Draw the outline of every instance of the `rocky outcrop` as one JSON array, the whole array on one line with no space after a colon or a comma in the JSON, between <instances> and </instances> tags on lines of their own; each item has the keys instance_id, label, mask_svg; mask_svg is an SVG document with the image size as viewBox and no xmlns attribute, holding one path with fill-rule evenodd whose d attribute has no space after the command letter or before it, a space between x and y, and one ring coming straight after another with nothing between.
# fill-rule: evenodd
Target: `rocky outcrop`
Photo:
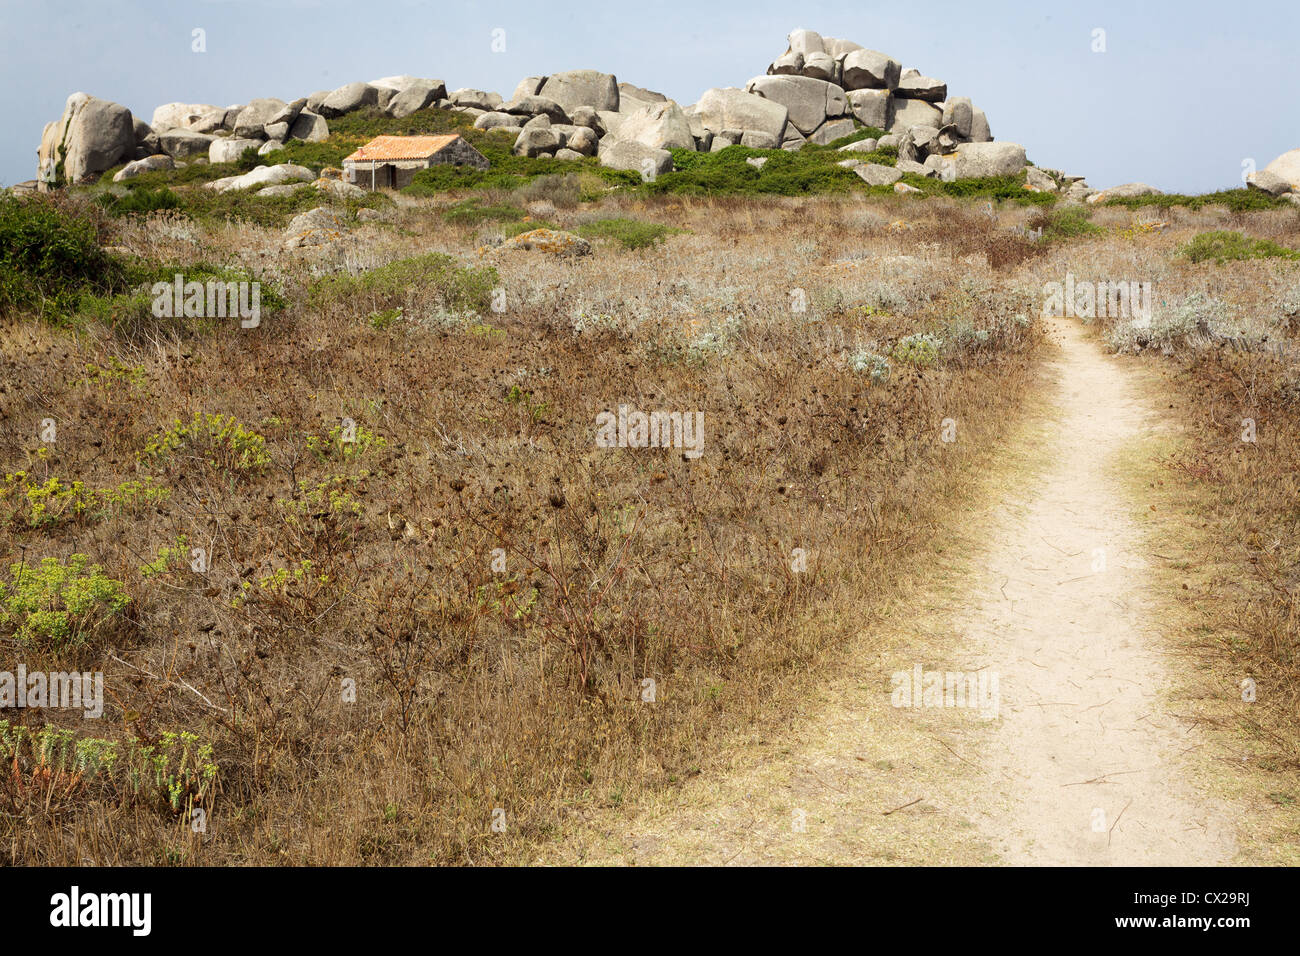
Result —
<instances>
[{"instance_id":1,"label":"rocky outcrop","mask_svg":"<svg viewBox=\"0 0 1300 956\"><path fill-rule=\"evenodd\" d=\"M554 100L544 95L526 95L512 100L500 106L499 111L515 115L534 117L540 115L544 115L554 123L569 123L569 117L564 107Z\"/></svg>"},{"instance_id":2,"label":"rocky outcrop","mask_svg":"<svg viewBox=\"0 0 1300 956\"><path fill-rule=\"evenodd\" d=\"M131 179L143 173L164 170L170 170L176 167L171 157L165 154L159 154L133 161L125 166L113 176L113 182L120 182Z\"/></svg>"},{"instance_id":3,"label":"rocky outcrop","mask_svg":"<svg viewBox=\"0 0 1300 956\"><path fill-rule=\"evenodd\" d=\"M1162 195L1161 190L1144 183L1130 183L1109 188L1088 196L1086 200L1089 203L1103 203L1111 199L1140 197L1150 195Z\"/></svg>"},{"instance_id":4,"label":"rocky outcrop","mask_svg":"<svg viewBox=\"0 0 1300 956\"><path fill-rule=\"evenodd\" d=\"M466 87L448 92L444 81L403 75L353 83L290 100L261 98L228 108L208 104L168 103L155 109L151 125L135 120L123 107L98 101L74 124L72 101L61 122L47 125L40 152L42 177L52 180L69 167L81 178L117 164L164 154L174 160L203 156L212 162L234 162L252 145L264 156L292 140L319 141L329 137L329 120L360 109L379 108L394 119L429 109L451 109L472 118L474 127L512 137L516 155L573 159L595 155L607 166L657 174L672 168L669 150L718 151L732 145L795 150L809 144L829 144L864 126L887 131L878 143L851 145L854 152L888 146L896 148L901 169L924 175L1010 175L1026 169L1022 146L994 142L986 115L965 96L949 97L947 84L882 52L803 28L789 34L787 50L743 88L706 89L696 103L684 106L659 93L596 70L574 70L522 78L504 103L500 94ZM1295 189L1296 172L1269 170L1255 174L1253 186L1273 192ZM1068 197L1085 189L1066 177L1058 188ZM1029 188L1047 190L1049 185L1036 175Z\"/></svg>"},{"instance_id":5,"label":"rocky outcrop","mask_svg":"<svg viewBox=\"0 0 1300 956\"><path fill-rule=\"evenodd\" d=\"M186 159L197 156L207 156L216 137L206 134L200 134L188 129L173 129L160 132L159 137L161 149L174 159Z\"/></svg>"},{"instance_id":6,"label":"rocky outcrop","mask_svg":"<svg viewBox=\"0 0 1300 956\"><path fill-rule=\"evenodd\" d=\"M634 171L648 179L672 170L672 156L667 150L655 148L638 142L618 140L607 137L599 144L598 155L601 165L611 169Z\"/></svg>"},{"instance_id":7,"label":"rocky outcrop","mask_svg":"<svg viewBox=\"0 0 1300 956\"><path fill-rule=\"evenodd\" d=\"M656 149L695 149L695 139L684 112L675 101L666 100L658 103L649 103L630 112L619 127L617 140L635 142Z\"/></svg>"},{"instance_id":8,"label":"rocky outcrop","mask_svg":"<svg viewBox=\"0 0 1300 956\"><path fill-rule=\"evenodd\" d=\"M510 129L517 129L523 125L525 121L524 116L498 111L490 111L476 117L473 126L478 129L487 130L503 128Z\"/></svg>"},{"instance_id":9,"label":"rocky outcrop","mask_svg":"<svg viewBox=\"0 0 1300 956\"><path fill-rule=\"evenodd\" d=\"M210 163L229 163L238 161L245 150L250 148L256 150L260 149L263 144L263 140L247 138L223 138L213 140L209 147L208 158Z\"/></svg>"},{"instance_id":10,"label":"rocky outcrop","mask_svg":"<svg viewBox=\"0 0 1300 956\"><path fill-rule=\"evenodd\" d=\"M223 118L226 111L216 106L205 104L188 104L176 102L162 105L155 109L149 124L155 130L176 128L197 129L198 124L219 113ZM210 129L205 129L200 132L210 132Z\"/></svg>"},{"instance_id":11,"label":"rocky outcrop","mask_svg":"<svg viewBox=\"0 0 1300 956\"><path fill-rule=\"evenodd\" d=\"M379 96L378 89L366 83L354 82L345 85L331 92L320 103L315 111L327 119L337 117L365 106L377 106Z\"/></svg>"},{"instance_id":12,"label":"rocky outcrop","mask_svg":"<svg viewBox=\"0 0 1300 956\"><path fill-rule=\"evenodd\" d=\"M329 134L327 121L323 117L308 110L304 109L295 120L289 130L289 138L310 142L325 140Z\"/></svg>"},{"instance_id":13,"label":"rocky outcrop","mask_svg":"<svg viewBox=\"0 0 1300 956\"><path fill-rule=\"evenodd\" d=\"M854 167L854 172L870 186L891 185L901 179L903 171L899 169L878 164L864 163Z\"/></svg>"},{"instance_id":14,"label":"rocky outcrop","mask_svg":"<svg viewBox=\"0 0 1300 956\"><path fill-rule=\"evenodd\" d=\"M1247 175L1247 187L1266 192L1274 196L1284 196L1290 194L1300 194L1300 149L1294 149L1276 158L1263 169Z\"/></svg>"},{"instance_id":15,"label":"rocky outcrop","mask_svg":"<svg viewBox=\"0 0 1300 956\"><path fill-rule=\"evenodd\" d=\"M502 100L499 94L470 88L462 88L453 91L447 95L452 107L464 109L476 109L484 111L491 111L498 110L502 105Z\"/></svg>"},{"instance_id":16,"label":"rocky outcrop","mask_svg":"<svg viewBox=\"0 0 1300 956\"><path fill-rule=\"evenodd\" d=\"M841 73L844 86L848 90L871 89L882 89L891 91L897 87L900 79L901 66L898 61L878 51L863 49L858 49L845 54L841 60Z\"/></svg>"},{"instance_id":17,"label":"rocky outcrop","mask_svg":"<svg viewBox=\"0 0 1300 956\"><path fill-rule=\"evenodd\" d=\"M264 139L270 138L263 129L276 118L288 105L282 100L271 98L254 99L240 111L235 120L233 131L236 137Z\"/></svg>"},{"instance_id":18,"label":"rocky outcrop","mask_svg":"<svg viewBox=\"0 0 1300 956\"><path fill-rule=\"evenodd\" d=\"M568 113L581 106L588 106L598 111L602 110L619 111L620 93L617 80L613 75L592 70L574 70L549 75L540 86L538 93L556 102Z\"/></svg>"},{"instance_id":19,"label":"rocky outcrop","mask_svg":"<svg viewBox=\"0 0 1300 956\"><path fill-rule=\"evenodd\" d=\"M402 118L428 107L447 96L445 82L435 79L420 79L414 81L399 92L387 105L386 112L395 118Z\"/></svg>"},{"instance_id":20,"label":"rocky outcrop","mask_svg":"<svg viewBox=\"0 0 1300 956\"><path fill-rule=\"evenodd\" d=\"M788 121L805 136L810 136L829 119L837 119L851 113L845 91L839 86L827 81L807 76L790 76L766 75L750 80L746 87L746 91L780 104L787 109Z\"/></svg>"},{"instance_id":21,"label":"rocky outcrop","mask_svg":"<svg viewBox=\"0 0 1300 956\"><path fill-rule=\"evenodd\" d=\"M83 182L121 163L136 159L137 136L132 114L125 107L79 92L68 97L61 120L46 125L38 153L38 179L48 185Z\"/></svg>"},{"instance_id":22,"label":"rocky outcrop","mask_svg":"<svg viewBox=\"0 0 1300 956\"><path fill-rule=\"evenodd\" d=\"M997 142L993 143L971 143L962 145L952 157L953 169L956 178L980 178L1019 175L1026 167L1026 156L1024 147L1014 143Z\"/></svg>"},{"instance_id":23,"label":"rocky outcrop","mask_svg":"<svg viewBox=\"0 0 1300 956\"><path fill-rule=\"evenodd\" d=\"M287 238L284 244L286 249L295 249L308 246L322 245L343 238L351 227L343 211L322 206L300 214L292 219L285 231Z\"/></svg>"},{"instance_id":24,"label":"rocky outcrop","mask_svg":"<svg viewBox=\"0 0 1300 956\"><path fill-rule=\"evenodd\" d=\"M205 184L205 188L220 192L251 189L263 185L278 185L294 181L311 182L318 178L311 170L303 166L292 164L281 164L273 166L260 166L245 174L238 176L221 178Z\"/></svg>"},{"instance_id":25,"label":"rocky outcrop","mask_svg":"<svg viewBox=\"0 0 1300 956\"><path fill-rule=\"evenodd\" d=\"M562 257L575 257L589 255L591 251L591 245L586 239L569 232L542 228L525 232L506 240L498 247L499 251L521 250L526 251L538 251Z\"/></svg>"}]
</instances>

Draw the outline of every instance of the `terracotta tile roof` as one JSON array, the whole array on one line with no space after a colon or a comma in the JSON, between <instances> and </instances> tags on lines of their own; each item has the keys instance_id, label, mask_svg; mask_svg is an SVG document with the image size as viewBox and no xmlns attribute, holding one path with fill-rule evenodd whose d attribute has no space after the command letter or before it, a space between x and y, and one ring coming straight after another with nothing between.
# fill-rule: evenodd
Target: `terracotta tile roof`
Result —
<instances>
[{"instance_id":1,"label":"terracotta tile roof","mask_svg":"<svg viewBox=\"0 0 1300 956\"><path fill-rule=\"evenodd\" d=\"M459 138L459 134L447 134L435 136L402 136L382 135L375 138L346 157L345 162L415 160L429 158Z\"/></svg>"}]
</instances>

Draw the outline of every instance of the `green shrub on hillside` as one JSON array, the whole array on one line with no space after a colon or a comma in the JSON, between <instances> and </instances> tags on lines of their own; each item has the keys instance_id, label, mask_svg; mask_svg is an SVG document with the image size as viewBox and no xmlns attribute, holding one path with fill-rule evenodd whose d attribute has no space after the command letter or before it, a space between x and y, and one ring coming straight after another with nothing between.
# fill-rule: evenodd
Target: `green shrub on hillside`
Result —
<instances>
[{"instance_id":1,"label":"green shrub on hillside","mask_svg":"<svg viewBox=\"0 0 1300 956\"><path fill-rule=\"evenodd\" d=\"M1282 246L1270 240L1247 237L1238 232L1226 231L1211 231L1197 236L1179 250L1181 254L1193 262L1200 262L1212 259L1216 262L1269 258L1300 259L1300 251Z\"/></svg>"},{"instance_id":2,"label":"green shrub on hillside","mask_svg":"<svg viewBox=\"0 0 1300 956\"><path fill-rule=\"evenodd\" d=\"M180 197L167 187L151 188L147 186L119 193L109 191L101 192L95 200L108 211L111 216L118 217L133 214L145 214L158 210L179 208L182 204Z\"/></svg>"},{"instance_id":3,"label":"green shrub on hillside","mask_svg":"<svg viewBox=\"0 0 1300 956\"><path fill-rule=\"evenodd\" d=\"M1028 223L1028 229L1033 230L1042 229L1043 240L1076 238L1087 235L1100 234L1106 232L1103 228L1091 222L1089 210L1081 206L1067 206L1035 213Z\"/></svg>"},{"instance_id":4,"label":"green shrub on hillside","mask_svg":"<svg viewBox=\"0 0 1300 956\"><path fill-rule=\"evenodd\" d=\"M581 225L574 231L587 238L608 238L617 241L625 248L633 250L643 248L657 244L666 236L683 230L661 224L624 218L611 218Z\"/></svg>"},{"instance_id":5,"label":"green shrub on hillside","mask_svg":"<svg viewBox=\"0 0 1300 956\"><path fill-rule=\"evenodd\" d=\"M1242 188L1197 195L1167 194L1108 199L1103 205L1136 208L1152 206L1162 208L1180 206L1195 210L1210 205L1222 205L1234 212L1243 212L1274 208L1290 208L1290 202L1280 197L1274 197L1259 190Z\"/></svg>"},{"instance_id":6,"label":"green shrub on hillside","mask_svg":"<svg viewBox=\"0 0 1300 956\"><path fill-rule=\"evenodd\" d=\"M891 356L896 362L917 367L928 367L937 361L943 349L943 341L937 337L928 333L915 333L899 340L891 351Z\"/></svg>"},{"instance_id":7,"label":"green shrub on hillside","mask_svg":"<svg viewBox=\"0 0 1300 956\"><path fill-rule=\"evenodd\" d=\"M66 564L53 557L47 557L38 564L15 563L10 566L10 583L0 582L0 625L11 632L20 643L42 645L55 650L84 643L122 614L130 601L121 583L105 576L100 565L87 566L88 560L85 554L72 554Z\"/></svg>"},{"instance_id":8,"label":"green shrub on hillside","mask_svg":"<svg viewBox=\"0 0 1300 956\"><path fill-rule=\"evenodd\" d=\"M164 463L178 451L188 450L192 459L206 460L212 467L230 474L249 474L264 471L271 463L263 436L245 427L235 417L195 412L189 423L176 418L171 426L150 438L140 456L141 461L147 463Z\"/></svg>"},{"instance_id":9,"label":"green shrub on hillside","mask_svg":"<svg viewBox=\"0 0 1300 956\"><path fill-rule=\"evenodd\" d=\"M469 225L480 225L486 222L514 222L522 220L527 214L517 206L506 204L483 205L483 200L477 197L471 197L457 203L442 213L443 219L450 223Z\"/></svg>"},{"instance_id":10,"label":"green shrub on hillside","mask_svg":"<svg viewBox=\"0 0 1300 956\"><path fill-rule=\"evenodd\" d=\"M44 198L20 199L0 194L0 311L15 308L32 308L47 317L61 318L73 311L85 293L108 294L126 284L123 264L104 251L98 243L95 226L88 220L63 210Z\"/></svg>"}]
</instances>

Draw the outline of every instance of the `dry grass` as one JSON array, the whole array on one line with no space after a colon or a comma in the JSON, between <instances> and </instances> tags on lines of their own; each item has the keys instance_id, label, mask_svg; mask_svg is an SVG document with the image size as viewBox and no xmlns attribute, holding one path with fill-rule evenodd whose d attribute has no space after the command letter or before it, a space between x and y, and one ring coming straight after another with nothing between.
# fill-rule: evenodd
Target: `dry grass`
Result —
<instances>
[{"instance_id":1,"label":"dry grass","mask_svg":"<svg viewBox=\"0 0 1300 956\"><path fill-rule=\"evenodd\" d=\"M207 228L168 216L119 225L110 241L156 263L237 263L280 285L291 305L250 333L231 323L205 335L157 329L125 341L93 326L78 336L17 316L2 327L0 470L109 488L151 476L171 493L164 499L28 528L22 504L7 498L0 547L8 564L85 553L133 599L120 626L75 651L0 638L6 655L34 670L80 665L106 672L107 712L89 731L77 715L52 718L80 734L150 743L181 729L212 745L219 774L201 802L211 812L206 834L191 833L183 816L87 778L55 780L59 801L15 773L0 783L0 858L11 863L479 863L518 860L573 812L690 778L714 742L745 723L778 715L859 623L835 612L905 600L907 558L955 519L942 495L962 486L971 448L991 448L1032 376L1038 339L1020 250L984 255L980 223L937 229L958 205L830 200L669 200L556 209L558 227L617 216L651 219L686 231L637 253L597 240L593 256L570 261L482 248L494 229L446 224L436 202L409 203L329 246L285 254L280 235L243 224ZM620 405L704 414L704 455L688 461L679 450L596 448L596 415ZM197 414L229 416L264 439L267 463L247 465L208 438L188 440L168 457L140 458L151 439ZM887 354L900 337L926 331L954 342L963 322L982 332L923 369L895 361L886 385L851 369L855 352ZM319 280L444 251L475 273L407 275L394 284ZM199 577L184 558L156 564L167 547L206 549L212 568ZM505 291L505 311L492 312L483 293L492 284ZM329 433L350 418L359 441L347 446ZM959 422L962 443L941 442L942 420ZM43 418L57 420L57 442L40 443ZM807 571L792 572L793 549L807 550ZM493 808L505 809L506 832L492 831ZM655 680L655 703L641 701L644 680Z\"/></svg>"}]
</instances>

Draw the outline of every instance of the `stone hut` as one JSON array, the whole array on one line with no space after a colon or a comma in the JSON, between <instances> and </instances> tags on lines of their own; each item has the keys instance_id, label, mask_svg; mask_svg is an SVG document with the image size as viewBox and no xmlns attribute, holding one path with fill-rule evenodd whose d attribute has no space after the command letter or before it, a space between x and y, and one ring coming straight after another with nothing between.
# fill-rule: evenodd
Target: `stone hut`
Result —
<instances>
[{"instance_id":1,"label":"stone hut","mask_svg":"<svg viewBox=\"0 0 1300 956\"><path fill-rule=\"evenodd\" d=\"M366 189L400 189L410 184L417 171L441 164L469 165L481 169L488 169L489 161L457 133L433 136L378 136L344 159L344 180Z\"/></svg>"}]
</instances>

